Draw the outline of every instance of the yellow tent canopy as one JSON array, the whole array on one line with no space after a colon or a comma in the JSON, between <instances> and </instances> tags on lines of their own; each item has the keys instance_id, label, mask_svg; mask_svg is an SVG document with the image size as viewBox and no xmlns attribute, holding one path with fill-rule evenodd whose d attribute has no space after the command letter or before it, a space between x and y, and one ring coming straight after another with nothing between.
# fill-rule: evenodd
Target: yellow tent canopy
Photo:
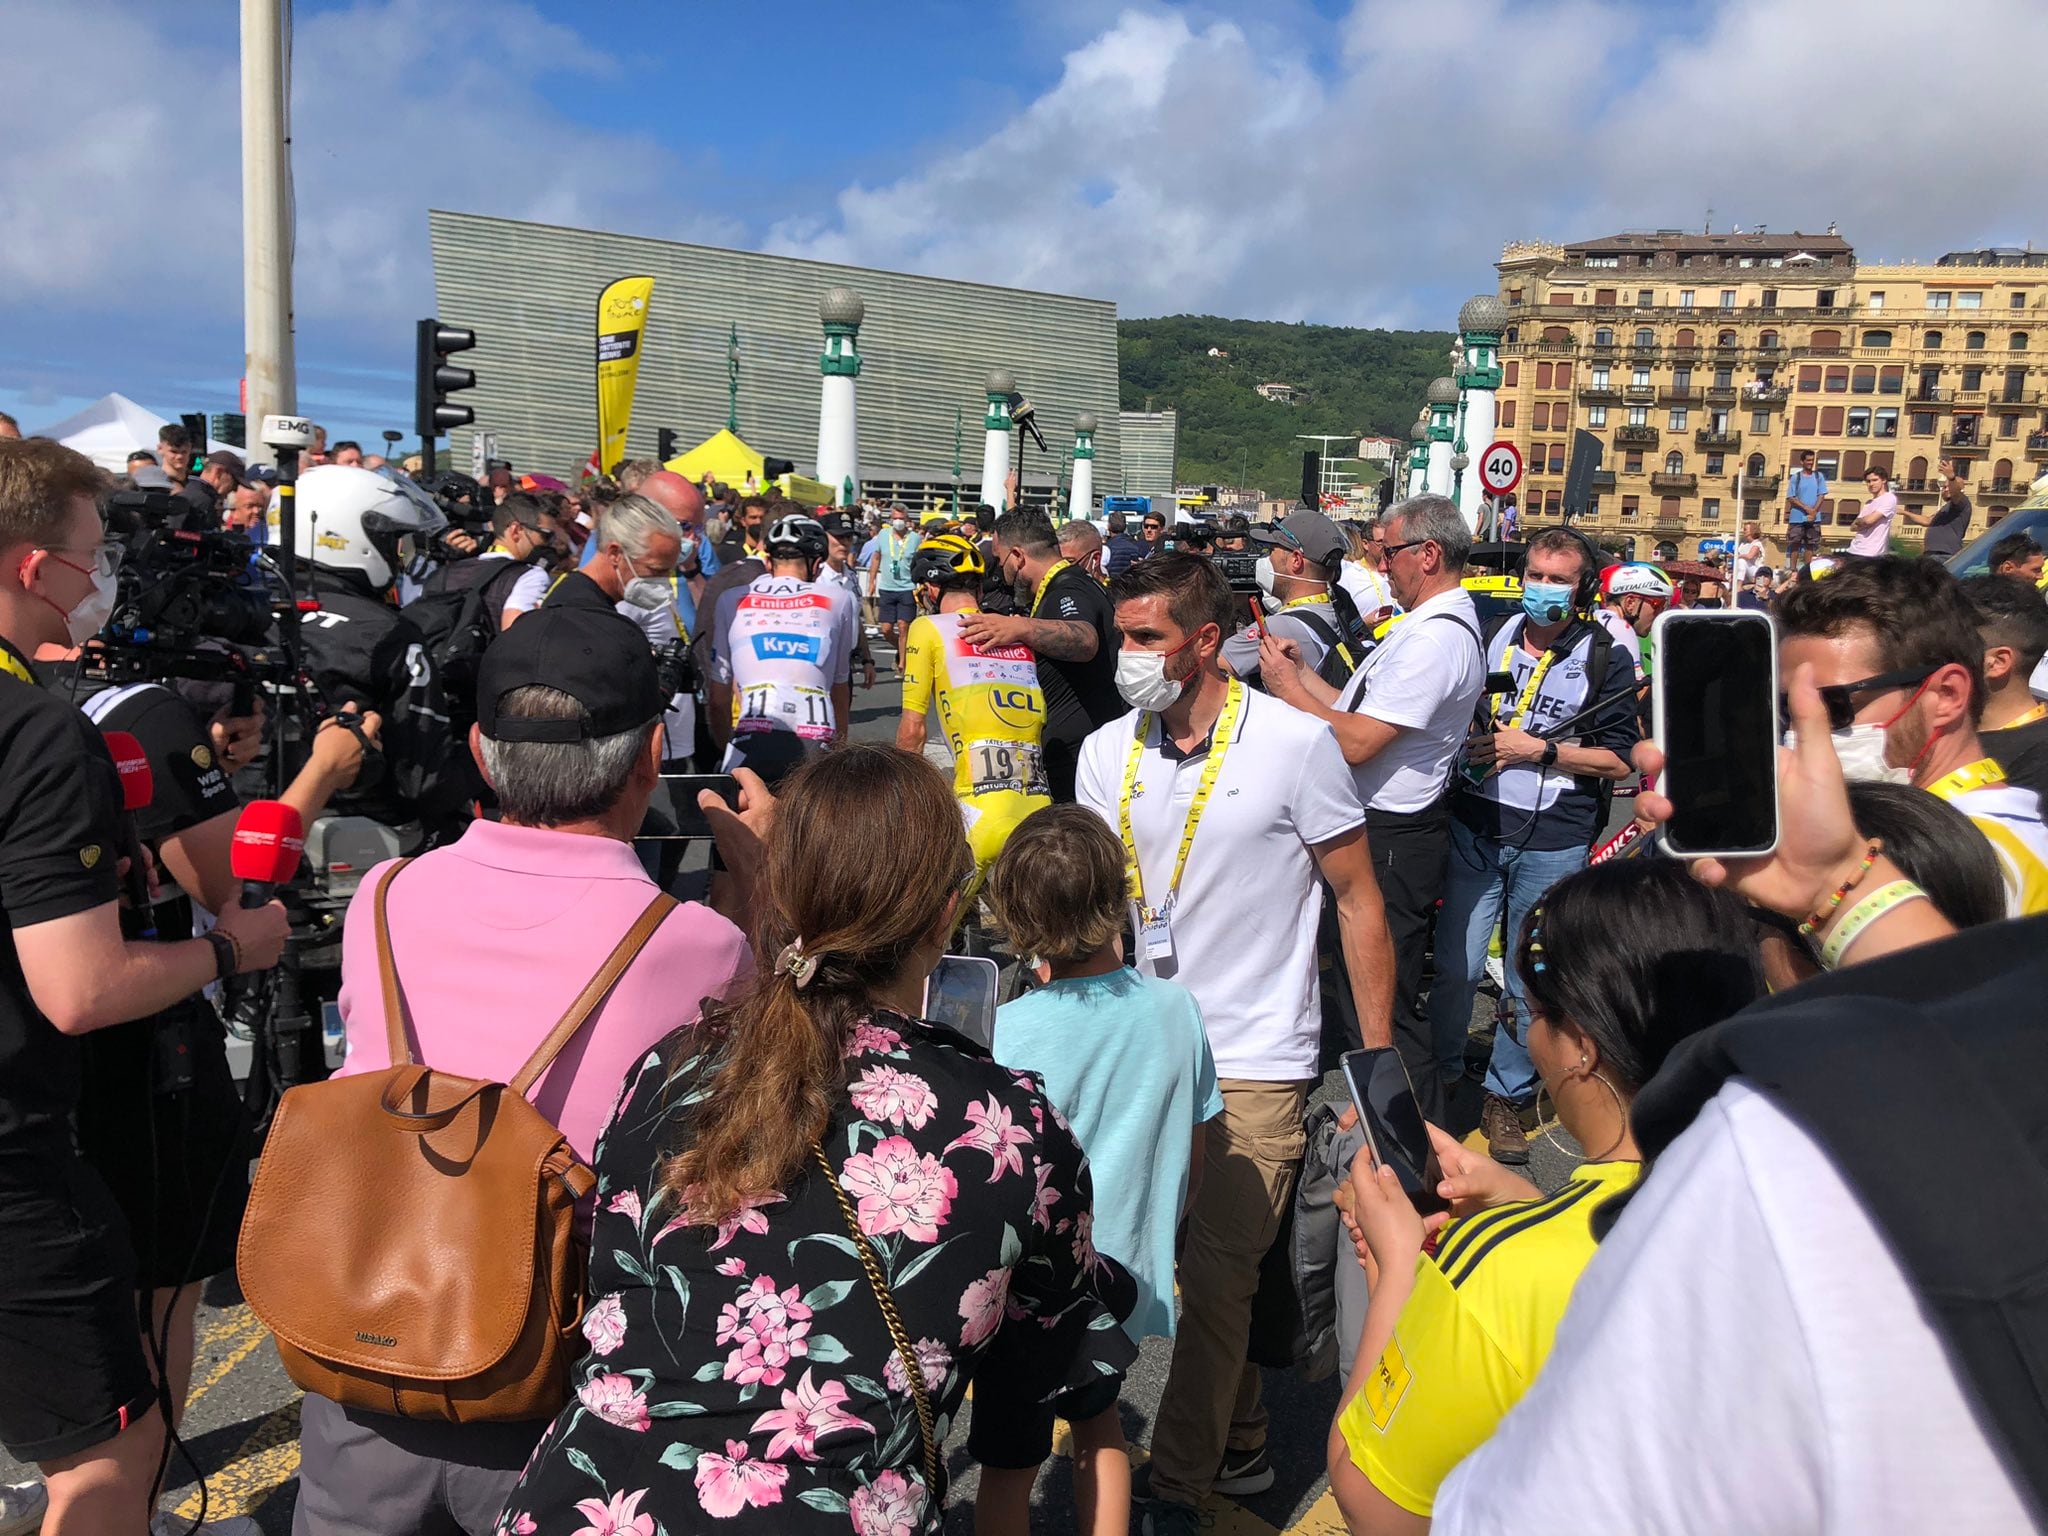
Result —
<instances>
[{"instance_id":1,"label":"yellow tent canopy","mask_svg":"<svg viewBox=\"0 0 2048 1536\"><path fill-rule=\"evenodd\" d=\"M721 483L739 487L747 483L750 476L754 485L759 486L763 481L764 457L729 430L722 429L687 452L667 462L665 468L698 482L708 473Z\"/></svg>"}]
</instances>

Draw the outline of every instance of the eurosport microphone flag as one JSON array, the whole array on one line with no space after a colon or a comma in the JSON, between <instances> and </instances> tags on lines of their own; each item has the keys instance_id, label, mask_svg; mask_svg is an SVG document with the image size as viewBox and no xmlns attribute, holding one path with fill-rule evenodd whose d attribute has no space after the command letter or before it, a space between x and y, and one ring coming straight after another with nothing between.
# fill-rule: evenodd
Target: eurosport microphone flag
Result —
<instances>
[{"instance_id":1,"label":"eurosport microphone flag","mask_svg":"<svg viewBox=\"0 0 2048 1536\"><path fill-rule=\"evenodd\" d=\"M604 289L598 301L596 323L596 382L599 440L598 459L604 473L610 473L625 457L627 435L640 361L641 346L654 279L648 275L616 279Z\"/></svg>"}]
</instances>

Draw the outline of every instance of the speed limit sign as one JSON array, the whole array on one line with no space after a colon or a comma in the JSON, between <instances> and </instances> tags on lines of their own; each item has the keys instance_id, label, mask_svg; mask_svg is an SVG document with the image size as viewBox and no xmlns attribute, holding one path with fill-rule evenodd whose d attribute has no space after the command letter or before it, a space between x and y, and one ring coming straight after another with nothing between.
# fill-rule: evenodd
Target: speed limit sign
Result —
<instances>
[{"instance_id":1,"label":"speed limit sign","mask_svg":"<svg viewBox=\"0 0 2048 1536\"><path fill-rule=\"evenodd\" d=\"M1519 451L1512 442L1502 440L1490 445L1479 460L1479 477L1483 489L1492 495L1503 495L1513 490L1518 484L1523 474L1523 460Z\"/></svg>"}]
</instances>

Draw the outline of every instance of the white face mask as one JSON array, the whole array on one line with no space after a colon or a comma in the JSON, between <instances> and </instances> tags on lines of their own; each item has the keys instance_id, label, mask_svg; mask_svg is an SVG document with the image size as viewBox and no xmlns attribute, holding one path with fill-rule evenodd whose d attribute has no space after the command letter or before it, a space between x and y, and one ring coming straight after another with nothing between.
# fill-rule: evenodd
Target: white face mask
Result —
<instances>
[{"instance_id":1,"label":"white face mask","mask_svg":"<svg viewBox=\"0 0 2048 1536\"><path fill-rule=\"evenodd\" d=\"M893 532L900 536L908 532L908 523L904 520L892 520L890 526Z\"/></svg>"},{"instance_id":2,"label":"white face mask","mask_svg":"<svg viewBox=\"0 0 2048 1536\"><path fill-rule=\"evenodd\" d=\"M1186 681L1169 678L1165 672L1166 652L1124 649L1118 652L1115 681L1119 693L1126 703L1136 709L1158 712L1170 707L1182 694Z\"/></svg>"},{"instance_id":3,"label":"white face mask","mask_svg":"<svg viewBox=\"0 0 2048 1536\"><path fill-rule=\"evenodd\" d=\"M1911 780L1910 768L1889 764L1886 755L1887 729L1883 724L1863 723L1829 734L1845 780L1852 782L1909 784ZM1797 732L1792 730L1786 734L1788 743L1796 748Z\"/></svg>"},{"instance_id":4,"label":"white face mask","mask_svg":"<svg viewBox=\"0 0 2048 1536\"><path fill-rule=\"evenodd\" d=\"M1262 555L1256 563L1254 572L1262 606L1267 613L1278 612L1282 604L1274 590L1275 575L1270 555Z\"/></svg>"},{"instance_id":5,"label":"white face mask","mask_svg":"<svg viewBox=\"0 0 2048 1536\"><path fill-rule=\"evenodd\" d=\"M116 575L94 574L92 593L66 615L67 630L72 644L80 645L100 632L112 615L117 601L118 584Z\"/></svg>"},{"instance_id":6,"label":"white face mask","mask_svg":"<svg viewBox=\"0 0 2048 1536\"><path fill-rule=\"evenodd\" d=\"M622 599L627 604L645 611L656 611L669 601L670 589L666 579L635 576L625 586Z\"/></svg>"}]
</instances>

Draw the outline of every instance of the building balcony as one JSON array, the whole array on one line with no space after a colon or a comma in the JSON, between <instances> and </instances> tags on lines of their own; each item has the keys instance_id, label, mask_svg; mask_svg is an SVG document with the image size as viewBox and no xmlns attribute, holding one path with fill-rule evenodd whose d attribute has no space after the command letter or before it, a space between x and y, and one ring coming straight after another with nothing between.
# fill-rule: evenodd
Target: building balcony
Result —
<instances>
[{"instance_id":1,"label":"building balcony","mask_svg":"<svg viewBox=\"0 0 2048 1536\"><path fill-rule=\"evenodd\" d=\"M1616 471L1609 469L1594 470L1591 477L1591 489L1595 491L1613 491L1616 486Z\"/></svg>"},{"instance_id":2,"label":"building balcony","mask_svg":"<svg viewBox=\"0 0 2048 1536\"><path fill-rule=\"evenodd\" d=\"M2031 432L2026 439L2026 450L2030 456L2039 459L2048 458L2048 430Z\"/></svg>"},{"instance_id":3,"label":"building balcony","mask_svg":"<svg viewBox=\"0 0 2048 1536\"><path fill-rule=\"evenodd\" d=\"M1910 494L1917 493L1924 493L1939 489L1942 483L1938 478L1920 477L1909 477L1900 481L1901 489Z\"/></svg>"},{"instance_id":4,"label":"building balcony","mask_svg":"<svg viewBox=\"0 0 2048 1536\"><path fill-rule=\"evenodd\" d=\"M1674 360L1683 361L1691 361L1696 360L1700 357L1702 349L1696 344L1675 345L1669 349L1669 354Z\"/></svg>"},{"instance_id":5,"label":"building balcony","mask_svg":"<svg viewBox=\"0 0 2048 1536\"><path fill-rule=\"evenodd\" d=\"M1648 361L1656 359L1659 354L1659 348L1653 343L1647 345L1633 342L1628 349L1630 356L1635 359Z\"/></svg>"},{"instance_id":6,"label":"building balcony","mask_svg":"<svg viewBox=\"0 0 2048 1536\"><path fill-rule=\"evenodd\" d=\"M1629 404L1649 404L1656 398L1655 386L1631 384L1624 388L1624 397Z\"/></svg>"},{"instance_id":7,"label":"building balcony","mask_svg":"<svg viewBox=\"0 0 2048 1536\"><path fill-rule=\"evenodd\" d=\"M1957 389L1954 394L1954 404L1960 407L1983 407L1989 401L1989 393L1982 389Z\"/></svg>"},{"instance_id":8,"label":"building balcony","mask_svg":"<svg viewBox=\"0 0 2048 1536\"><path fill-rule=\"evenodd\" d=\"M1659 514L1652 519L1649 526L1652 534L1662 536L1684 536L1689 531L1683 518Z\"/></svg>"},{"instance_id":9,"label":"building balcony","mask_svg":"<svg viewBox=\"0 0 2048 1536\"><path fill-rule=\"evenodd\" d=\"M1792 347L1791 351L1795 357L1831 358L1844 357L1849 356L1852 349L1841 346L1821 346L1804 345Z\"/></svg>"},{"instance_id":10,"label":"building balcony","mask_svg":"<svg viewBox=\"0 0 2048 1536\"><path fill-rule=\"evenodd\" d=\"M1698 387L1683 387L1667 386L1657 390L1657 402L1664 405L1686 407L1700 405L1704 392Z\"/></svg>"},{"instance_id":11,"label":"building balcony","mask_svg":"<svg viewBox=\"0 0 2048 1536\"><path fill-rule=\"evenodd\" d=\"M1589 356L1596 359L1611 359L1618 355L1620 349L1617 343L1610 341L1592 341L1585 349Z\"/></svg>"},{"instance_id":12,"label":"building balcony","mask_svg":"<svg viewBox=\"0 0 2048 1536\"><path fill-rule=\"evenodd\" d=\"M2001 410L2024 410L2041 405L2043 398L2042 391L2021 389L2003 391L1995 395L1989 403L1994 407Z\"/></svg>"},{"instance_id":13,"label":"building balcony","mask_svg":"<svg viewBox=\"0 0 2048 1536\"><path fill-rule=\"evenodd\" d=\"M1656 447L1660 439L1659 428L1645 424L1624 424L1615 429L1614 440L1617 446Z\"/></svg>"},{"instance_id":14,"label":"building balcony","mask_svg":"<svg viewBox=\"0 0 2048 1536\"><path fill-rule=\"evenodd\" d=\"M1670 494L1689 493L1695 492L1698 487L1698 474L1689 472L1683 473L1653 472L1649 478L1653 491Z\"/></svg>"},{"instance_id":15,"label":"building balcony","mask_svg":"<svg viewBox=\"0 0 2048 1536\"><path fill-rule=\"evenodd\" d=\"M1575 350L1575 344L1571 339L1551 340L1537 340L1532 344L1535 351L1540 353L1569 354Z\"/></svg>"},{"instance_id":16,"label":"building balcony","mask_svg":"<svg viewBox=\"0 0 2048 1536\"><path fill-rule=\"evenodd\" d=\"M1744 495L1770 496L1776 494L1782 477L1779 473L1774 472L1766 474L1746 477L1741 481Z\"/></svg>"},{"instance_id":17,"label":"building balcony","mask_svg":"<svg viewBox=\"0 0 2048 1536\"><path fill-rule=\"evenodd\" d=\"M2027 482L2007 477L2001 477L1978 483L1976 488L1979 499L2017 499L2026 495L2029 488Z\"/></svg>"},{"instance_id":18,"label":"building balcony","mask_svg":"<svg viewBox=\"0 0 2048 1536\"><path fill-rule=\"evenodd\" d=\"M1715 385L1706 387L1705 398L1708 403L1716 405L1732 405L1738 401L1740 392L1734 385Z\"/></svg>"},{"instance_id":19,"label":"building balcony","mask_svg":"<svg viewBox=\"0 0 2048 1536\"><path fill-rule=\"evenodd\" d=\"M1579 398L1583 403L1592 404L1611 405L1620 403L1622 397L1620 391L1611 385L1581 385L1578 392Z\"/></svg>"},{"instance_id":20,"label":"building balcony","mask_svg":"<svg viewBox=\"0 0 2048 1536\"><path fill-rule=\"evenodd\" d=\"M1791 392L1788 386L1772 385L1760 387L1745 386L1740 393L1741 403L1750 408L1765 409L1783 406Z\"/></svg>"},{"instance_id":21,"label":"building balcony","mask_svg":"<svg viewBox=\"0 0 2048 1536\"><path fill-rule=\"evenodd\" d=\"M1696 446L1702 450L1731 451L1741 448L1742 433L1732 430L1716 431L1710 428L1700 428L1695 435Z\"/></svg>"},{"instance_id":22,"label":"building balcony","mask_svg":"<svg viewBox=\"0 0 2048 1536\"><path fill-rule=\"evenodd\" d=\"M1986 455L1990 447L1987 433L1980 430L1964 434L1952 432L1939 440L1942 453L1955 457L1970 457Z\"/></svg>"},{"instance_id":23,"label":"building balcony","mask_svg":"<svg viewBox=\"0 0 2048 1536\"><path fill-rule=\"evenodd\" d=\"M1954 403L1955 391L1949 387L1923 385L1915 387L1909 398L1912 403L1932 405L1949 405Z\"/></svg>"}]
</instances>

